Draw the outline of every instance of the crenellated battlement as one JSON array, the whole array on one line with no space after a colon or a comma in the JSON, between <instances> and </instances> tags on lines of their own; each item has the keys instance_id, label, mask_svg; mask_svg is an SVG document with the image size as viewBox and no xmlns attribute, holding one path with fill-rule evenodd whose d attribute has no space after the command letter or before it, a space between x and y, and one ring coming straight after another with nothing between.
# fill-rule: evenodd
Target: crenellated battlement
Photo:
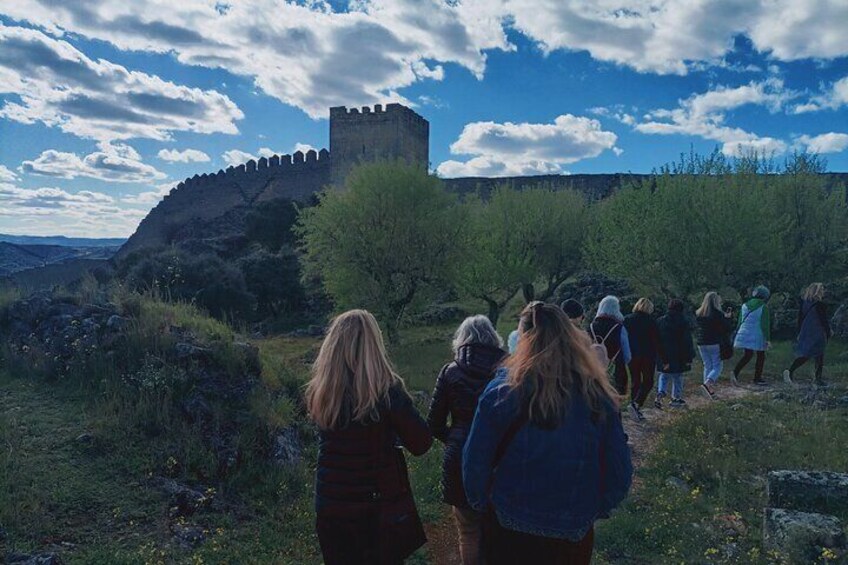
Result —
<instances>
[{"instance_id":1,"label":"crenellated battlement","mask_svg":"<svg viewBox=\"0 0 848 565\"><path fill-rule=\"evenodd\" d=\"M296 173L313 170L317 167L323 168L330 166L330 153L326 148L319 151L310 150L305 153L298 151L293 154L274 155L269 158L262 157L257 160L249 160L245 163L235 166L230 166L215 173L196 174L179 183L166 197L173 195L177 190L192 189L200 189L213 186L218 186L231 180L243 181L249 177L266 177L272 175Z\"/></svg>"},{"instance_id":2,"label":"crenellated battlement","mask_svg":"<svg viewBox=\"0 0 848 565\"><path fill-rule=\"evenodd\" d=\"M349 108L344 106L330 107L330 120L335 122L355 125L360 124L365 125L381 120L389 120L396 118L423 131L429 132L429 122L411 109L398 103L390 103L384 106L380 104L375 104L372 110L371 106L353 107Z\"/></svg>"},{"instance_id":3,"label":"crenellated battlement","mask_svg":"<svg viewBox=\"0 0 848 565\"><path fill-rule=\"evenodd\" d=\"M136 232L119 253L119 257L136 249L171 244L191 231L190 226L204 225L219 218L226 217L226 224L232 229L234 219L261 201L284 197L299 201L308 201L327 186L343 187L349 171L358 164L388 160L400 160L427 169L429 162L429 122L411 109L397 103L349 108L342 106L330 108L330 148L263 157L213 172L197 174L178 183L142 222Z\"/></svg>"}]
</instances>

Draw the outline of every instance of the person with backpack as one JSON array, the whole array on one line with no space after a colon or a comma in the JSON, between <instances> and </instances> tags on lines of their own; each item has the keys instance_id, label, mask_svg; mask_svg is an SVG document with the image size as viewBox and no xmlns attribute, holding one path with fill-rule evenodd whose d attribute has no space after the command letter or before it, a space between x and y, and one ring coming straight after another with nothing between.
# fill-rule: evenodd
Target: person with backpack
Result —
<instances>
[{"instance_id":1,"label":"person with backpack","mask_svg":"<svg viewBox=\"0 0 848 565\"><path fill-rule=\"evenodd\" d=\"M647 298L643 297L636 302L631 313L624 320L624 326L626 330L632 356L629 366L632 385L629 411L634 420L641 421L645 419L641 409L654 385L654 374L657 360L658 344L659 339L657 326L652 314L654 310L654 304Z\"/></svg>"},{"instance_id":2,"label":"person with backpack","mask_svg":"<svg viewBox=\"0 0 848 565\"><path fill-rule=\"evenodd\" d=\"M763 385L767 384L762 375L765 362L765 352L770 346L770 311L768 307L770 292L767 287L760 285L753 290L752 298L745 303L741 310L734 345L735 349L743 349L743 355L733 370L731 377L731 381L734 385L738 385L739 374L750 361L756 352L754 384Z\"/></svg>"},{"instance_id":3,"label":"person with backpack","mask_svg":"<svg viewBox=\"0 0 848 565\"><path fill-rule=\"evenodd\" d=\"M828 340L832 337L832 333L827 312L827 308L823 301L825 290L823 283L813 283L804 290L798 314L798 335L795 346L795 358L790 368L785 370L783 374L784 380L788 383L792 383L793 373L811 358L815 359L815 382L818 386L824 384L822 377L825 350Z\"/></svg>"},{"instance_id":4,"label":"person with backpack","mask_svg":"<svg viewBox=\"0 0 848 565\"><path fill-rule=\"evenodd\" d=\"M516 353L507 359L482 394L463 453L463 480L470 507L484 513L483 554L486 565L545 564L589 565L593 553L595 520L606 516L624 500L632 483L633 465L618 410L619 399L604 370L591 351L584 333L573 325L558 306L540 303L527 306L522 313L522 330Z\"/></svg>"},{"instance_id":5,"label":"person with backpack","mask_svg":"<svg viewBox=\"0 0 848 565\"><path fill-rule=\"evenodd\" d=\"M603 298L599 304L597 313L589 328L589 333L598 357L603 361L605 356L607 365L612 368L615 387L619 395L626 396L628 380L627 366L632 359L628 332L624 325L624 318L621 312L619 298L610 295Z\"/></svg>"},{"instance_id":6,"label":"person with backpack","mask_svg":"<svg viewBox=\"0 0 848 565\"><path fill-rule=\"evenodd\" d=\"M722 372L724 359L732 356L732 345L730 339L730 335L733 330L732 311L722 311L722 299L715 291L706 292L701 305L696 312L696 339L699 353L704 365L703 380L701 388L710 399L715 399L715 385Z\"/></svg>"},{"instance_id":7,"label":"person with backpack","mask_svg":"<svg viewBox=\"0 0 848 565\"><path fill-rule=\"evenodd\" d=\"M692 334L688 323L684 315L684 303L678 299L671 299L668 304L668 312L657 321L659 339L658 358L657 367L659 372L657 394L655 400L655 408L663 409L663 400L668 394L668 384L671 383L671 399L670 406L676 408L686 407L686 402L683 398L683 374L691 370L691 363L695 356Z\"/></svg>"},{"instance_id":8,"label":"person with backpack","mask_svg":"<svg viewBox=\"0 0 848 565\"><path fill-rule=\"evenodd\" d=\"M427 420L433 435L445 445L442 476L442 490L444 502L452 506L459 534L460 556L464 565L477 565L479 561L479 547L481 535L481 515L469 507L462 481L462 452L474 415L479 397L494 375L495 371L507 354L502 348L503 341L487 317L479 315L466 318L455 332L452 346L455 360L444 366L437 378Z\"/></svg>"},{"instance_id":9,"label":"person with backpack","mask_svg":"<svg viewBox=\"0 0 848 565\"><path fill-rule=\"evenodd\" d=\"M414 503L404 456L398 445L405 447L417 457L426 453L432 444L432 437L426 423L417 412L401 378L396 374L388 359L379 327L374 317L365 310L353 310L341 314L332 321L313 366L305 394L306 412L318 428L319 438L315 494L317 536L325 565L345 565L353 563L392 565L399 564L427 541Z\"/></svg>"}]
</instances>

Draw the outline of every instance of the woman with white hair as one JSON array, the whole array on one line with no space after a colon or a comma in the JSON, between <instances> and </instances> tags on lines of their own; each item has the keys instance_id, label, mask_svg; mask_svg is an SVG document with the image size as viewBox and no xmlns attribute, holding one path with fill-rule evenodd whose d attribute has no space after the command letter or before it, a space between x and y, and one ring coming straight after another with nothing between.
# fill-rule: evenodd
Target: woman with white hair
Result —
<instances>
[{"instance_id":1,"label":"woman with white hair","mask_svg":"<svg viewBox=\"0 0 848 565\"><path fill-rule=\"evenodd\" d=\"M428 423L433 435L445 444L442 481L443 501L452 506L458 529L462 562L467 565L479 563L479 548L481 536L481 516L469 507L462 480L462 453L473 419L479 397L494 376L495 371L506 356L501 338L487 317L479 315L465 318L455 333L452 345L454 360L443 367L437 379L428 416Z\"/></svg>"},{"instance_id":2,"label":"woman with white hair","mask_svg":"<svg viewBox=\"0 0 848 565\"><path fill-rule=\"evenodd\" d=\"M790 368L784 371L784 379L787 383L791 383L794 372L810 359L815 359L815 383L819 385L823 384L822 376L824 360L824 354L827 343L832 334L827 313L827 309L823 301L826 287L821 283L812 283L807 287L802 295L802 302L798 314L798 335L795 346L795 358Z\"/></svg>"},{"instance_id":3,"label":"woman with white hair","mask_svg":"<svg viewBox=\"0 0 848 565\"><path fill-rule=\"evenodd\" d=\"M760 285L753 290L752 298L743 305L740 315L736 336L734 340L734 348L743 350L743 355L732 372L731 380L734 385L738 384L739 375L756 353L754 384L763 385L767 384L762 375L765 362L765 352L770 346L770 311L768 307L770 292L767 287Z\"/></svg>"},{"instance_id":4,"label":"woman with white hair","mask_svg":"<svg viewBox=\"0 0 848 565\"><path fill-rule=\"evenodd\" d=\"M590 336L594 342L605 347L610 364L613 368L614 382L617 392L622 396L626 395L628 382L627 366L632 360L628 333L624 325L624 317L621 312L619 298L610 295L603 298L599 304L597 313L589 329Z\"/></svg>"}]
</instances>

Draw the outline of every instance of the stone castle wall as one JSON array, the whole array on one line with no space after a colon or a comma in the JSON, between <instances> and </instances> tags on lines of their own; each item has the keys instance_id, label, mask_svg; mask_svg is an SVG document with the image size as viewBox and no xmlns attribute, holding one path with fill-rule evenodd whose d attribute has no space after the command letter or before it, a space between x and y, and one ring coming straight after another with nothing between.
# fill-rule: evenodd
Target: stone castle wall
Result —
<instances>
[{"instance_id":1,"label":"stone castle wall","mask_svg":"<svg viewBox=\"0 0 848 565\"><path fill-rule=\"evenodd\" d=\"M305 201L330 183L332 161L329 151L323 149L319 152L311 150L304 154L298 151L292 155L276 155L269 158L262 157L257 161L251 160L244 164L209 174L196 175L175 186L140 224L135 233L121 249L117 256L119 259L140 248L161 246L171 243L171 236L188 224L194 222L215 219L238 207L251 206L255 203L282 197Z\"/></svg>"},{"instance_id":2,"label":"stone castle wall","mask_svg":"<svg viewBox=\"0 0 848 565\"><path fill-rule=\"evenodd\" d=\"M356 164L398 159L427 168L429 164L429 122L412 110L399 104L394 103L386 105L385 109L379 104L372 109L366 105L360 110L356 108L336 107L330 109L330 149L334 158L332 181L333 186L342 186L348 173Z\"/></svg>"}]
</instances>

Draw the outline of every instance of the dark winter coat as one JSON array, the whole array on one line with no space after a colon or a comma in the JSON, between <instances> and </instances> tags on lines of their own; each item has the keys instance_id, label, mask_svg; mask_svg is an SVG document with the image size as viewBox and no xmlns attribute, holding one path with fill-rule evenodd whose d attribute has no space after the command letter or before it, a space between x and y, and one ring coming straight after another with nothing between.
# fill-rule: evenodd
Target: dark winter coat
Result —
<instances>
[{"instance_id":1,"label":"dark winter coat","mask_svg":"<svg viewBox=\"0 0 848 565\"><path fill-rule=\"evenodd\" d=\"M339 430L321 430L319 434L319 447L316 480L316 511L319 517L323 515L354 518L373 512L373 501L377 492L378 476L382 478L382 484L395 485L383 488L382 497L389 497L401 494L409 483L402 452L396 446L401 445L415 455L421 455L427 452L432 443L432 437L427 425L413 405L410 397L401 386L397 385L390 389L387 402L380 406L380 421L366 424L354 422Z\"/></svg>"},{"instance_id":2,"label":"dark winter coat","mask_svg":"<svg viewBox=\"0 0 848 565\"><path fill-rule=\"evenodd\" d=\"M434 436L445 444L442 479L443 500L451 505L467 509L468 505L462 481L462 451L472 423L479 397L494 375L495 371L506 354L503 350L480 345L469 345L459 348L454 361L443 368L438 376L429 411L428 423Z\"/></svg>"},{"instance_id":3,"label":"dark winter coat","mask_svg":"<svg viewBox=\"0 0 848 565\"><path fill-rule=\"evenodd\" d=\"M657 369L662 372L669 373L682 373L691 370L691 363L695 356L695 349L689 324L682 313L672 311L659 319L657 323L659 334L659 354L657 364Z\"/></svg>"},{"instance_id":4,"label":"dark winter coat","mask_svg":"<svg viewBox=\"0 0 848 565\"><path fill-rule=\"evenodd\" d=\"M698 345L716 345L720 344L723 338L730 335L735 326L734 321L719 311L713 310L709 315L704 317L698 316L696 319L697 324L696 329L696 340Z\"/></svg>"},{"instance_id":5,"label":"dark winter coat","mask_svg":"<svg viewBox=\"0 0 848 565\"><path fill-rule=\"evenodd\" d=\"M596 317L591 323L588 332L591 340L598 344L602 341L606 348L608 358L613 361L614 369L618 373L626 373L626 368L632 357L629 341L629 336L622 320L609 316L604 315Z\"/></svg>"},{"instance_id":6,"label":"dark winter coat","mask_svg":"<svg viewBox=\"0 0 848 565\"><path fill-rule=\"evenodd\" d=\"M824 354L826 343L832 334L827 313L827 306L822 301L814 302L805 299L799 308L798 317L798 336L795 347L795 354L800 357L816 357Z\"/></svg>"},{"instance_id":7,"label":"dark winter coat","mask_svg":"<svg viewBox=\"0 0 848 565\"><path fill-rule=\"evenodd\" d=\"M625 317L624 324L627 331L632 358L650 359L651 363L655 361L657 356L659 336L656 322L652 316L644 312L635 312Z\"/></svg>"}]
</instances>

